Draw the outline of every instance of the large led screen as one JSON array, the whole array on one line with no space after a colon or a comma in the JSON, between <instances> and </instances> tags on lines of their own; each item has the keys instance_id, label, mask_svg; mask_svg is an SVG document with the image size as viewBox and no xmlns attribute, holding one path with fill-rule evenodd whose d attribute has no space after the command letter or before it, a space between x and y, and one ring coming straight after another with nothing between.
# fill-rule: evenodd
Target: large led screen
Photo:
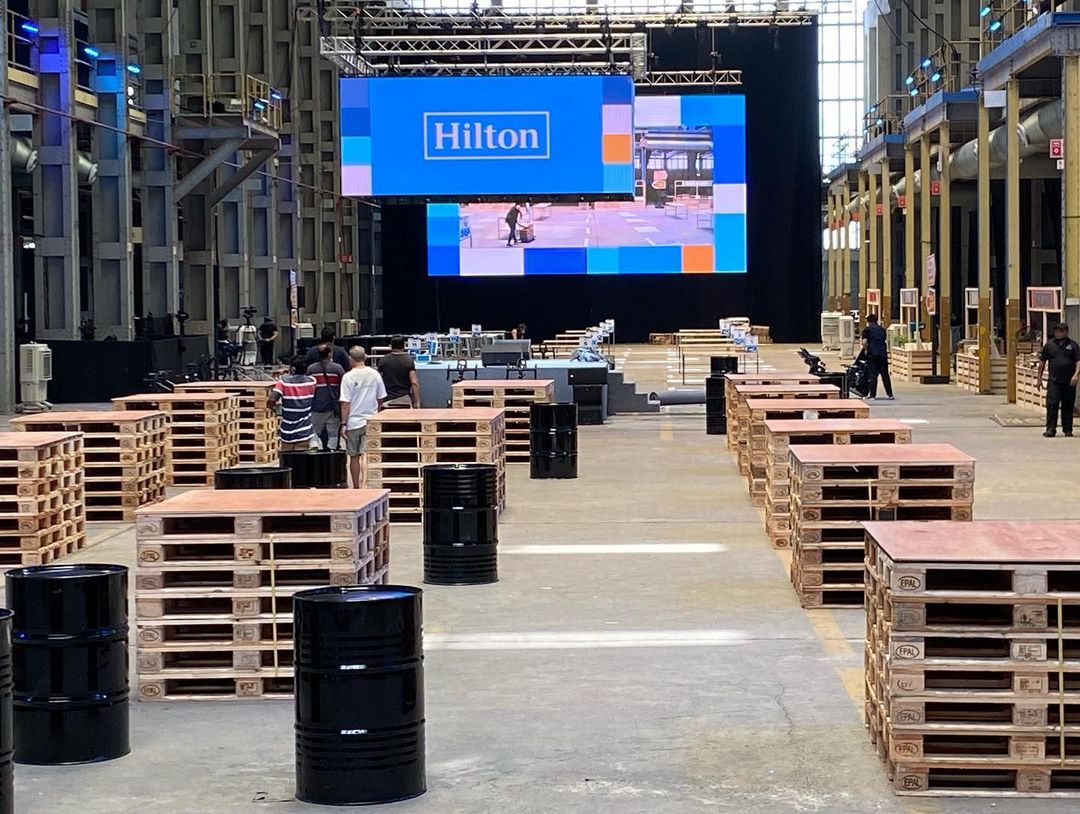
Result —
<instances>
[{"instance_id":1,"label":"large led screen","mask_svg":"<svg viewBox=\"0 0 1080 814\"><path fill-rule=\"evenodd\" d=\"M738 95L696 95L688 96L638 96L634 103L633 154L634 200L622 202L557 203L519 197L499 203L429 204L427 224L429 275L467 277L572 274L745 273L747 266L745 98ZM516 227L511 238L510 220Z\"/></svg>"},{"instance_id":2,"label":"large led screen","mask_svg":"<svg viewBox=\"0 0 1080 814\"><path fill-rule=\"evenodd\" d=\"M632 110L634 90L631 78L624 76L555 76L527 77L344 78L340 80L342 193L348 196L379 197L448 197L576 195L629 196L632 192Z\"/></svg>"}]
</instances>

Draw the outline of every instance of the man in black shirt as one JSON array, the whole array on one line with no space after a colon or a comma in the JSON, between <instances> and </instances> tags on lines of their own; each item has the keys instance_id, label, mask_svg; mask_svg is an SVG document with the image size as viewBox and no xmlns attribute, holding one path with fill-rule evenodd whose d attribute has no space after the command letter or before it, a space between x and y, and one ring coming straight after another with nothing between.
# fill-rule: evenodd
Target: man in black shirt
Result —
<instances>
[{"instance_id":1,"label":"man in black shirt","mask_svg":"<svg viewBox=\"0 0 1080 814\"><path fill-rule=\"evenodd\" d=\"M352 367L345 349L335 345L336 331L331 327L325 327L321 333L321 339L319 343L309 348L305 355L305 361L309 366L321 362L321 349L329 344L332 353L331 360L347 371Z\"/></svg>"},{"instance_id":2,"label":"man in black shirt","mask_svg":"<svg viewBox=\"0 0 1080 814\"><path fill-rule=\"evenodd\" d=\"M880 375L885 391L884 399L889 400L894 399L888 366L887 333L878 323L878 316L872 313L867 316L867 325L862 334L862 347L867 356L867 362L869 382L869 394L867 398L872 400L877 398L877 382Z\"/></svg>"},{"instance_id":3,"label":"man in black shirt","mask_svg":"<svg viewBox=\"0 0 1080 814\"><path fill-rule=\"evenodd\" d=\"M1054 328L1054 336L1041 351L1037 380L1040 387L1047 362L1049 367L1046 397L1046 426L1045 437L1056 436L1059 410L1063 434L1067 437L1073 436L1073 416L1077 393L1077 384L1080 379L1080 345L1070 338L1067 324L1061 323Z\"/></svg>"},{"instance_id":4,"label":"man in black shirt","mask_svg":"<svg viewBox=\"0 0 1080 814\"><path fill-rule=\"evenodd\" d=\"M265 316L262 325L257 328L260 363L264 365L274 365L274 343L279 334L278 327L270 316Z\"/></svg>"},{"instance_id":5,"label":"man in black shirt","mask_svg":"<svg viewBox=\"0 0 1080 814\"><path fill-rule=\"evenodd\" d=\"M520 204L515 203L511 208L505 217L505 221L509 227L509 234L506 246L508 247L518 242L517 233L517 225L520 215Z\"/></svg>"},{"instance_id":6,"label":"man in black shirt","mask_svg":"<svg viewBox=\"0 0 1080 814\"><path fill-rule=\"evenodd\" d=\"M414 358L405 349L405 340L399 336L394 336L390 343L391 351L378 362L378 371L382 377L387 392L384 406L388 408L420 408L420 388Z\"/></svg>"}]
</instances>

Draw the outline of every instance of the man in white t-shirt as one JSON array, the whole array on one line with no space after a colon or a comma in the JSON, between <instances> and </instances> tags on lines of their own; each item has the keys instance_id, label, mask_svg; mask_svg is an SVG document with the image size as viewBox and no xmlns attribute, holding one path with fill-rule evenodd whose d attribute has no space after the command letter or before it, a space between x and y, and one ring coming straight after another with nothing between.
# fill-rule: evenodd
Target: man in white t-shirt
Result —
<instances>
[{"instance_id":1,"label":"man in white t-shirt","mask_svg":"<svg viewBox=\"0 0 1080 814\"><path fill-rule=\"evenodd\" d=\"M352 347L348 354L352 367L342 378L340 388L341 434L344 435L353 488L367 488L368 469L366 451L366 438L367 418L381 410L387 394L382 378L377 371L366 366L366 353L362 347Z\"/></svg>"}]
</instances>

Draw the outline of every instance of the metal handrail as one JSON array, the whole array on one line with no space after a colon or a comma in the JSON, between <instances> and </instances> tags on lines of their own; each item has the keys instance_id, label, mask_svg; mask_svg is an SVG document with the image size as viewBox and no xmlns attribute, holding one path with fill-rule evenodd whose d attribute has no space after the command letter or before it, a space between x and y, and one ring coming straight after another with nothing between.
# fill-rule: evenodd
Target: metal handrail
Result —
<instances>
[{"instance_id":1,"label":"metal handrail","mask_svg":"<svg viewBox=\"0 0 1080 814\"><path fill-rule=\"evenodd\" d=\"M31 54L35 41L34 37L25 29L24 25L34 26L34 22L29 18L8 9L7 14L7 64L12 67L25 70L31 70L33 66ZM19 58L25 53L25 57Z\"/></svg>"},{"instance_id":2,"label":"metal handrail","mask_svg":"<svg viewBox=\"0 0 1080 814\"><path fill-rule=\"evenodd\" d=\"M219 73L209 74L196 73L179 75L181 111L209 119L222 115L242 115L276 130L282 129L284 114L281 96L267 82L249 74L233 73Z\"/></svg>"}]
</instances>

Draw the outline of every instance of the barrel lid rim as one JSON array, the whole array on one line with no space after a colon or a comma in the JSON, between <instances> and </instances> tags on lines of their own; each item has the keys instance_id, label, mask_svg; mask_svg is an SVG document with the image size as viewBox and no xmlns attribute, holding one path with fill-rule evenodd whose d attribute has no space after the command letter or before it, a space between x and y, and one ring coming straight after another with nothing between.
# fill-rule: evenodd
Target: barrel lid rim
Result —
<instances>
[{"instance_id":1,"label":"barrel lid rim","mask_svg":"<svg viewBox=\"0 0 1080 814\"><path fill-rule=\"evenodd\" d=\"M370 601L378 599L398 599L423 595L423 589L415 586L391 584L387 585L368 585L328 586L301 591L294 594L293 599L315 602L328 601Z\"/></svg>"},{"instance_id":2,"label":"barrel lid rim","mask_svg":"<svg viewBox=\"0 0 1080 814\"><path fill-rule=\"evenodd\" d=\"M226 473L242 473L246 474L253 473L270 473L291 472L291 468L280 466L238 466L225 469L217 470L215 474Z\"/></svg>"},{"instance_id":3,"label":"barrel lid rim","mask_svg":"<svg viewBox=\"0 0 1080 814\"><path fill-rule=\"evenodd\" d=\"M8 570L5 575L8 579L36 577L46 574L54 578L82 578L94 576L101 576L128 572L128 567L123 565L110 563L58 563L54 564L29 566Z\"/></svg>"}]
</instances>

